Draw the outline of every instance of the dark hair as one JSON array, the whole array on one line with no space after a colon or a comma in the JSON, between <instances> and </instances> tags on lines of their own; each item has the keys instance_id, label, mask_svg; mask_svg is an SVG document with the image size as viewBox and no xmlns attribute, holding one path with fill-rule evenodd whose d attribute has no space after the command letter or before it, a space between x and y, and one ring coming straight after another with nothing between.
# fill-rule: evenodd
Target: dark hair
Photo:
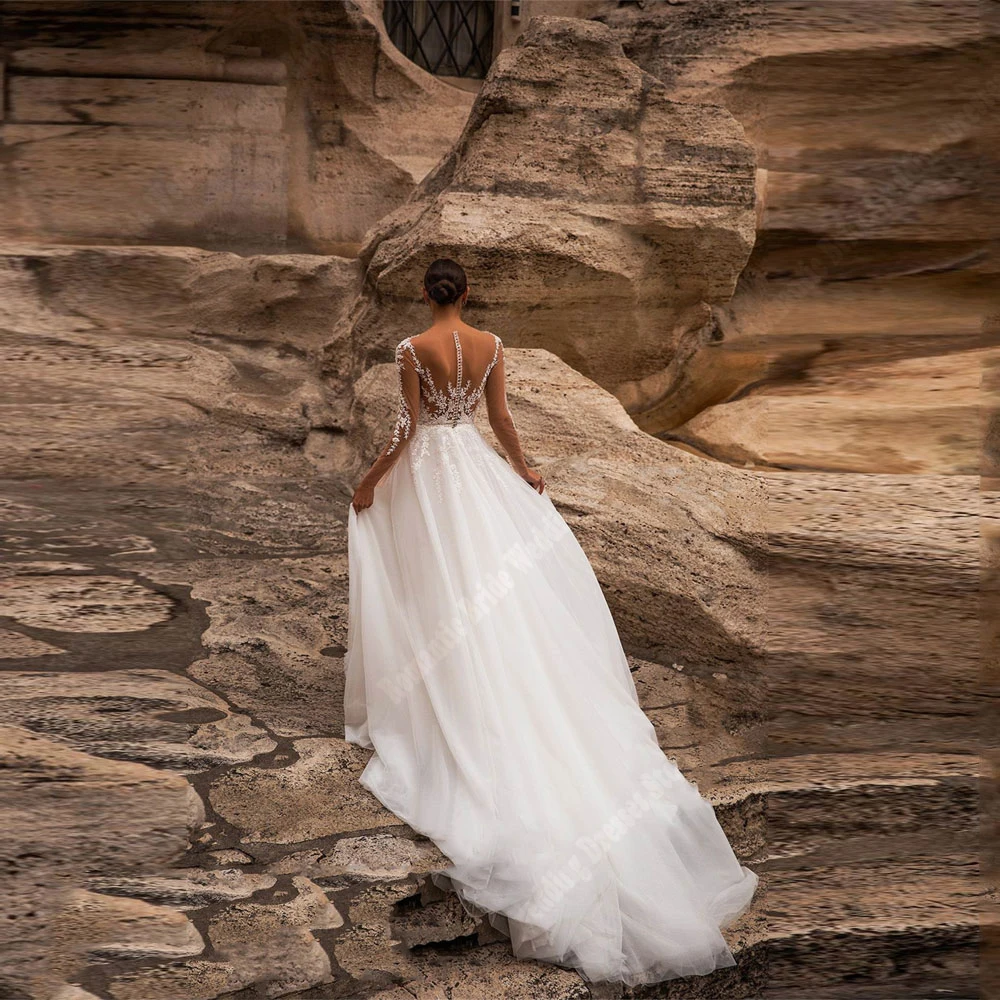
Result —
<instances>
[{"instance_id":1,"label":"dark hair","mask_svg":"<svg viewBox=\"0 0 1000 1000\"><path fill-rule=\"evenodd\" d=\"M431 299L439 305L447 305L456 302L467 289L467 279L464 269L455 261L449 258L438 258L428 268L424 276L423 285Z\"/></svg>"}]
</instances>

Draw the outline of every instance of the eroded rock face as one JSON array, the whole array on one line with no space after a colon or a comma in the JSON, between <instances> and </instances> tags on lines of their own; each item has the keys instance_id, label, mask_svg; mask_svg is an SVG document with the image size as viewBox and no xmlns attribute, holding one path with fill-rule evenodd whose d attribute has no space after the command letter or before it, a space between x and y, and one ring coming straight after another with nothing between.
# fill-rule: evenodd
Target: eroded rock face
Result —
<instances>
[{"instance_id":1,"label":"eroded rock face","mask_svg":"<svg viewBox=\"0 0 1000 1000\"><path fill-rule=\"evenodd\" d=\"M783 0L677 0L601 13L629 56L664 83L671 100L722 103L738 118L758 153L761 209L756 245L731 302L717 311L718 336L693 354L646 426L724 460L774 467L894 473L968 473L981 442L975 419L982 355L997 308L996 262L988 245L998 217L987 179L995 172L996 151L983 145L981 103L986 69L996 58L997 35L979 2L964 0L943 4L887 0L870 6L826 0L805 4Z\"/></svg>"},{"instance_id":2,"label":"eroded rock face","mask_svg":"<svg viewBox=\"0 0 1000 1000\"><path fill-rule=\"evenodd\" d=\"M980 466L981 430L979 423L982 371L992 351L982 350L912 358L839 370L832 365L811 372L807 385L776 385L706 409L668 435L673 439L732 464L791 469L824 469L829 471L882 470L910 473L976 474Z\"/></svg>"},{"instance_id":3,"label":"eroded rock face","mask_svg":"<svg viewBox=\"0 0 1000 1000\"><path fill-rule=\"evenodd\" d=\"M402 336L419 330L425 319L419 291L424 269L438 255L458 258L471 276L470 321L494 330L511 346L545 347L600 384L619 393L629 410L639 414L655 403L639 380L683 360L710 333L710 304L727 301L754 242L754 157L738 123L723 108L673 102L664 86L625 57L611 30L595 22L539 15L495 62L455 146L404 206L378 223L369 235L361 257L368 266L365 293L328 347L330 373L344 380L376 358L385 359ZM347 355L353 356L353 370L342 368Z\"/></svg>"},{"instance_id":4,"label":"eroded rock face","mask_svg":"<svg viewBox=\"0 0 1000 1000\"><path fill-rule=\"evenodd\" d=\"M380 5L370 0L332 4L309 0L245 4L223 0L205 2L66 4L57 8L14 2L4 6L7 109L0 133L11 160L0 184L0 197L6 208L0 227L3 236L44 241L172 244L277 251L286 246L335 252L358 245L366 229L389 209L401 203L460 133L472 96L419 69L391 45L382 23Z\"/></svg>"},{"instance_id":5,"label":"eroded rock face","mask_svg":"<svg viewBox=\"0 0 1000 1000\"><path fill-rule=\"evenodd\" d=\"M259 433L298 445L306 440L315 426L327 426L349 406L349 398L338 399L321 380L315 356L339 310L347 307L359 289L360 271L354 260L306 255L248 257L183 248L66 248L8 245L0 255L0 356L11 375L7 433L0 458L15 476L121 477L122 482L152 476L171 478L198 461L197 451L211 449L213 465L227 449ZM228 442L209 429L218 420ZM129 448L119 447L124 434Z\"/></svg>"},{"instance_id":6,"label":"eroded rock face","mask_svg":"<svg viewBox=\"0 0 1000 1000\"><path fill-rule=\"evenodd\" d=\"M249 345L264 343L300 352L314 350L325 344L331 319L349 306L361 287L361 269L356 261L341 257L298 254L243 256L227 252L211 252L189 247L79 247L7 242L0 251L0 326L7 333L52 335L104 331L137 332L145 338L213 338ZM129 352L121 351L123 365Z\"/></svg>"}]
</instances>

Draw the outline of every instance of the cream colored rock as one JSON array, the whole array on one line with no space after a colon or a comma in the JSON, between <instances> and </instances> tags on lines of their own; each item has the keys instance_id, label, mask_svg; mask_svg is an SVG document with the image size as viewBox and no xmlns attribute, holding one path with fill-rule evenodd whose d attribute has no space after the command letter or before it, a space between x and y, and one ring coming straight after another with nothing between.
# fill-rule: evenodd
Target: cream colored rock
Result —
<instances>
[{"instance_id":1,"label":"cream colored rock","mask_svg":"<svg viewBox=\"0 0 1000 1000\"><path fill-rule=\"evenodd\" d=\"M116 1000L176 1000L181 996L186 1000L211 1000L240 989L245 985L243 977L228 963L196 959L183 962L143 968L136 971L123 972L113 977L108 987L109 994Z\"/></svg>"},{"instance_id":2,"label":"cream colored rock","mask_svg":"<svg viewBox=\"0 0 1000 1000\"><path fill-rule=\"evenodd\" d=\"M270 997L293 993L332 981L330 960L314 933L339 928L344 921L334 905L329 902L321 889L304 877L290 879L288 886L266 901L246 900L234 903L214 912L208 926L208 937L212 946L212 960L189 960L124 972L112 978L110 993L117 1000L174 1000L178 997L207 1000L239 990L252 989L257 994Z\"/></svg>"},{"instance_id":3,"label":"cream colored rock","mask_svg":"<svg viewBox=\"0 0 1000 1000\"><path fill-rule=\"evenodd\" d=\"M55 994L52 1000L100 1000L92 994L76 986L68 985L59 989Z\"/></svg>"},{"instance_id":4,"label":"cream colored rock","mask_svg":"<svg viewBox=\"0 0 1000 1000\"><path fill-rule=\"evenodd\" d=\"M55 922L52 938L53 953L64 953L72 964L81 964L83 959L114 961L133 959L170 961L200 954L206 946L201 935L187 916L171 907L152 905L143 901L120 896L108 896L77 889L69 897ZM77 969L67 968L60 971L64 975L71 975Z\"/></svg>"},{"instance_id":5,"label":"cream colored rock","mask_svg":"<svg viewBox=\"0 0 1000 1000\"><path fill-rule=\"evenodd\" d=\"M4 726L0 728L4 765L3 775L6 849L63 871L77 870L79 856L86 854L89 872L117 871L171 862L187 848L189 831L200 825L205 815L199 796L183 777L135 763L102 759L77 751L64 742L45 738L16 727Z\"/></svg>"},{"instance_id":6,"label":"cream colored rock","mask_svg":"<svg viewBox=\"0 0 1000 1000\"><path fill-rule=\"evenodd\" d=\"M373 357L387 358L396 342L426 324L419 286L426 265L438 255L458 257L473 283L466 318L499 334L510 346L545 347L603 386L618 391L630 410L639 413L654 403L639 381L694 351L710 318L710 304L727 301L754 242L754 164L752 151L735 119L722 108L672 102L665 88L624 56L612 32L597 22L537 15L513 45L497 56L459 141L406 204L372 229L360 254L368 267L364 294L328 346L329 372L343 385ZM343 366L349 352L355 368Z\"/></svg>"},{"instance_id":7,"label":"cream colored rock","mask_svg":"<svg viewBox=\"0 0 1000 1000\"><path fill-rule=\"evenodd\" d=\"M745 0L719 5L707 0L680 0L643 9L627 7L602 15L630 57L666 84L675 100L724 103L741 121L760 152L767 172L768 205L763 228L824 231L833 238L914 234L914 226L937 231L961 219L982 234L985 220L968 214L973 202L962 199L934 210L935 197L963 178L970 161L954 162L955 172L944 176L927 157L959 144L976 129L973 111L981 78L975 47L988 29L975 0L960 0L947 6L887 0L875 8L862 8L832 0L818 0L807 5ZM919 190L903 191L908 167L924 182ZM905 93L893 85L903 73L911 82ZM865 87L865 102L860 106L848 99L857 95L859 86ZM881 152L882 170L873 169Z\"/></svg>"},{"instance_id":8,"label":"cream colored rock","mask_svg":"<svg viewBox=\"0 0 1000 1000\"><path fill-rule=\"evenodd\" d=\"M320 888L304 877L296 876L290 881L295 894L287 899L277 898L272 902L246 901L229 906L211 920L208 933L217 956L232 967L245 984L263 987L266 996L275 996L306 989L332 980L330 959L312 932L339 928L343 923L342 917Z\"/></svg>"},{"instance_id":9,"label":"cream colored rock","mask_svg":"<svg viewBox=\"0 0 1000 1000\"><path fill-rule=\"evenodd\" d=\"M772 387L709 408L668 434L670 438L714 457L738 465L839 471L973 474L979 470L981 436L980 419L982 368L991 351L977 351L903 360L849 370L819 370L806 383Z\"/></svg>"},{"instance_id":10,"label":"cream colored rock","mask_svg":"<svg viewBox=\"0 0 1000 1000\"><path fill-rule=\"evenodd\" d=\"M981 154L980 104L991 28L976 0L960 0L946 5L888 0L872 6L823 0L803 4L750 0L676 0L670 3L625 6L602 15L629 57L663 82L674 101L722 103L738 118L758 152L760 212L757 242L731 303L716 311L714 333L661 386L664 397L643 426L682 439L728 462L875 472L967 472L980 435L967 416L970 385L980 376L973 349L989 343L984 317L997 313L997 267L988 243L997 223L996 203L984 196L997 154ZM938 410L942 371L955 387L952 401Z\"/></svg>"},{"instance_id":11,"label":"cream colored rock","mask_svg":"<svg viewBox=\"0 0 1000 1000\"><path fill-rule=\"evenodd\" d=\"M190 834L205 819L201 799L184 778L138 764L102 759L74 750L64 742L48 739L16 727L0 726L0 825L5 830L0 856L6 875L2 917L5 923L17 921L18 935L4 951L3 984L23 991L27 983L56 985L49 959L52 924L72 899L67 895L85 873L118 873L171 864L187 848Z\"/></svg>"},{"instance_id":12,"label":"cream colored rock","mask_svg":"<svg viewBox=\"0 0 1000 1000\"><path fill-rule=\"evenodd\" d=\"M0 197L7 208L0 229L7 237L79 242L142 242L278 250L289 244L323 250L356 247L369 225L401 202L451 145L466 119L472 95L418 68L389 42L376 0L330 4L295 1L286 3L166 5L153 18L125 7L97 20L70 6L51 16L26 5L5 15L5 82L7 109L0 135L13 160L0 185Z\"/></svg>"},{"instance_id":13,"label":"cream colored rock","mask_svg":"<svg viewBox=\"0 0 1000 1000\"><path fill-rule=\"evenodd\" d=\"M177 907L182 910L193 909L216 903L226 903L245 899L260 891L272 888L277 880L272 875L246 872L234 869L207 870L193 869L172 869L169 874L125 877L101 877L88 880L88 886L99 893L132 896Z\"/></svg>"},{"instance_id":14,"label":"cream colored rock","mask_svg":"<svg viewBox=\"0 0 1000 1000\"><path fill-rule=\"evenodd\" d=\"M317 348L325 342L332 317L348 307L360 288L362 274L356 261L340 257L300 254L244 256L185 247L60 247L8 242L0 253L0 319L6 330L28 333L109 330L122 333L140 330L144 338L157 334L174 339L191 337L287 345L301 352Z\"/></svg>"},{"instance_id":15,"label":"cream colored rock","mask_svg":"<svg viewBox=\"0 0 1000 1000\"><path fill-rule=\"evenodd\" d=\"M243 865L252 864L254 859L246 853L237 849L223 849L214 851L207 852L206 859L221 865Z\"/></svg>"},{"instance_id":16,"label":"cream colored rock","mask_svg":"<svg viewBox=\"0 0 1000 1000\"><path fill-rule=\"evenodd\" d=\"M359 279L356 264L336 258L293 256L264 259L184 249L39 248L22 246L0 255L0 324L7 330L0 339L0 358L10 378L1 413L9 431L0 447L0 462L26 477L58 476L76 479L117 476L123 481L189 475L191 469L252 445L261 453L275 450L273 442L304 443L314 425L328 426L334 410L349 403L331 396L321 379L312 353L323 339L338 308L352 299Z\"/></svg>"},{"instance_id":17,"label":"cream colored rock","mask_svg":"<svg viewBox=\"0 0 1000 1000\"><path fill-rule=\"evenodd\" d=\"M952 747L973 752L981 678L980 622L976 614L981 582L981 496L978 476L904 476L774 472L762 476L768 492L769 564L766 697L770 714L768 732L775 746L816 749L825 746L841 751L886 747Z\"/></svg>"},{"instance_id":18,"label":"cream colored rock","mask_svg":"<svg viewBox=\"0 0 1000 1000\"><path fill-rule=\"evenodd\" d=\"M212 784L210 801L218 814L241 829L244 843L293 844L351 831L398 825L401 821L381 805L357 780L370 754L341 740L316 738L297 740L293 745L299 759L280 768L251 766L240 766L230 770Z\"/></svg>"},{"instance_id":19,"label":"cream colored rock","mask_svg":"<svg viewBox=\"0 0 1000 1000\"><path fill-rule=\"evenodd\" d=\"M64 576L48 574L41 576L22 575L6 583L4 589L4 603L7 614L27 625L67 632L132 632L146 629L169 618L172 606L170 599L146 587L121 578L90 576Z\"/></svg>"},{"instance_id":20,"label":"cream colored rock","mask_svg":"<svg viewBox=\"0 0 1000 1000\"><path fill-rule=\"evenodd\" d=\"M500 996L529 996L534 1000L585 1000L594 994L575 972L545 963L515 960L509 953L509 944L497 943L463 953L438 955L431 950L420 956L419 967L426 981L407 985L416 1000L437 1000L442 997L462 995L462 1000L488 1000Z\"/></svg>"},{"instance_id":21,"label":"cream colored rock","mask_svg":"<svg viewBox=\"0 0 1000 1000\"><path fill-rule=\"evenodd\" d=\"M395 926L395 919L399 914L398 904L415 896L416 886L411 880L385 882L379 881L365 886L351 901L348 912L349 923L334 945L334 953L338 966L364 985L365 992L394 983L405 983L409 986L422 976L414 956L404 944L403 935Z\"/></svg>"}]
</instances>

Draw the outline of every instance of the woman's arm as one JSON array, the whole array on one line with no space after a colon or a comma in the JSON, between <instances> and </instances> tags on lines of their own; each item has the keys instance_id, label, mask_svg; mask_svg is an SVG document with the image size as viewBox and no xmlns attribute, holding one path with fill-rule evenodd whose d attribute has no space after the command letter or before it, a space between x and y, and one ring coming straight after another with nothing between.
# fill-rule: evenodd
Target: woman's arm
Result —
<instances>
[{"instance_id":1,"label":"woman's arm","mask_svg":"<svg viewBox=\"0 0 1000 1000\"><path fill-rule=\"evenodd\" d=\"M352 505L356 513L371 506L373 501L375 487L396 462L414 431L419 410L419 378L409 353L401 342L396 348L395 359L397 368L399 392L399 405L397 418L390 440L360 482L353 496Z\"/></svg>"},{"instance_id":2,"label":"woman's arm","mask_svg":"<svg viewBox=\"0 0 1000 1000\"><path fill-rule=\"evenodd\" d=\"M544 481L539 474L528 468L520 443L518 433L507 403L503 347L501 342L498 346L498 358L488 377L484 391L490 425L514 470L541 494L544 489Z\"/></svg>"}]
</instances>

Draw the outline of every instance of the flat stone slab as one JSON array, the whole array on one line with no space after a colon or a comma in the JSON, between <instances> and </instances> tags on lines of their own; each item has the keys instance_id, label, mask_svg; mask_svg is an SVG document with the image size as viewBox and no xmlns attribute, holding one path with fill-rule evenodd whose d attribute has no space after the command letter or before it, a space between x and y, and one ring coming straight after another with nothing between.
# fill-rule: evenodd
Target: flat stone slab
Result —
<instances>
[{"instance_id":1,"label":"flat stone slab","mask_svg":"<svg viewBox=\"0 0 1000 1000\"><path fill-rule=\"evenodd\" d=\"M122 578L103 576L53 576L19 576L4 582L4 609L6 614L26 624L41 628L72 632L128 632L146 629L169 618L173 605L169 598L142 585Z\"/></svg>"},{"instance_id":2,"label":"flat stone slab","mask_svg":"<svg viewBox=\"0 0 1000 1000\"><path fill-rule=\"evenodd\" d=\"M124 670L92 673L65 673L55 679L51 673L7 672L0 695L0 722L16 724L39 734L64 740L78 749L99 756L138 761L159 767L189 772L225 764L243 762L274 749L277 744L245 714L233 712L224 700L185 676L157 670Z\"/></svg>"},{"instance_id":3,"label":"flat stone slab","mask_svg":"<svg viewBox=\"0 0 1000 1000\"><path fill-rule=\"evenodd\" d=\"M269 872L304 874L313 879L346 876L367 880L383 880L401 879L413 874L422 874L451 864L430 840L415 840L389 833L341 838L328 850L317 849L290 853L268 867Z\"/></svg>"},{"instance_id":4,"label":"flat stone slab","mask_svg":"<svg viewBox=\"0 0 1000 1000\"><path fill-rule=\"evenodd\" d=\"M209 794L211 803L220 816L240 829L244 844L259 843L294 844L350 832L399 825L403 822L383 806L357 782L371 753L340 740L316 738L295 741L293 746L300 759L282 769L248 765L235 767L213 783Z\"/></svg>"}]
</instances>

